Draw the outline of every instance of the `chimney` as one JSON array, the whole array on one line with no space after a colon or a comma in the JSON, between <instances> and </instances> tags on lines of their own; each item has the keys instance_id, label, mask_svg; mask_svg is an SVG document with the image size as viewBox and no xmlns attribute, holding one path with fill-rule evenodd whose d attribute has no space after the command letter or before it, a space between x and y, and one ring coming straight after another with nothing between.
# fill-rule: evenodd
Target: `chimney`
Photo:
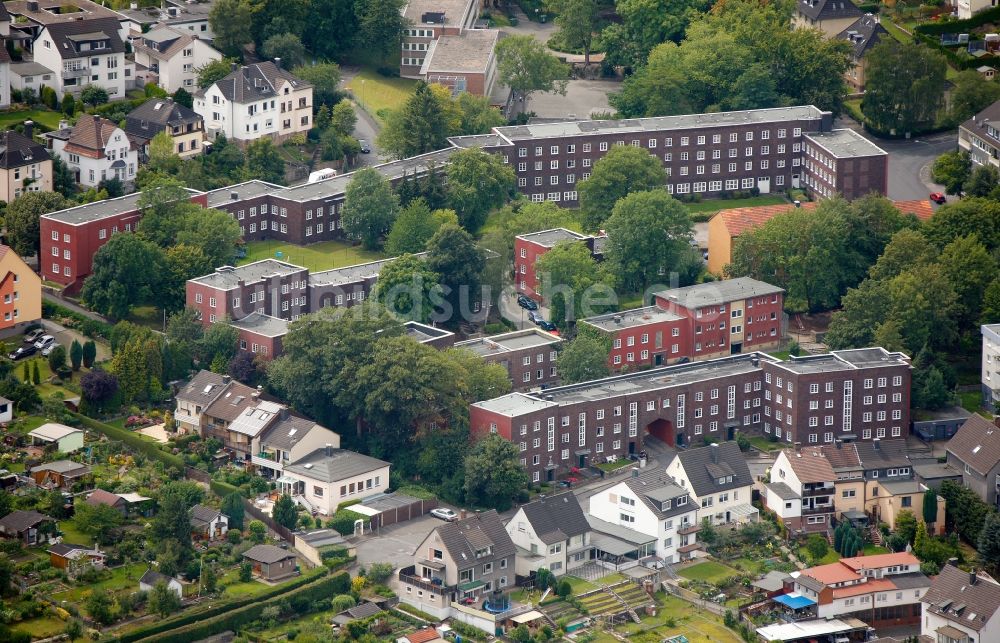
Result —
<instances>
[{"instance_id":1,"label":"chimney","mask_svg":"<svg viewBox=\"0 0 1000 643\"><path fill-rule=\"evenodd\" d=\"M28 0L27 5L27 10L30 12L37 12L39 7L37 0Z\"/></svg>"},{"instance_id":2,"label":"chimney","mask_svg":"<svg viewBox=\"0 0 1000 643\"><path fill-rule=\"evenodd\" d=\"M637 467L632 467L631 472L631 477L634 478L638 478L639 476L639 468Z\"/></svg>"},{"instance_id":3,"label":"chimney","mask_svg":"<svg viewBox=\"0 0 1000 643\"><path fill-rule=\"evenodd\" d=\"M459 512L459 517L462 521L463 520L467 518L467 513L465 509L461 509Z\"/></svg>"},{"instance_id":4,"label":"chimney","mask_svg":"<svg viewBox=\"0 0 1000 643\"><path fill-rule=\"evenodd\" d=\"M969 573L969 584L972 585L976 584L978 580L977 572L975 568L972 568Z\"/></svg>"},{"instance_id":5,"label":"chimney","mask_svg":"<svg viewBox=\"0 0 1000 643\"><path fill-rule=\"evenodd\" d=\"M223 383L224 385L228 385L231 381L231 376L227 375L223 375L222 377Z\"/></svg>"},{"instance_id":6,"label":"chimney","mask_svg":"<svg viewBox=\"0 0 1000 643\"><path fill-rule=\"evenodd\" d=\"M24 134L27 138L32 139L33 129L33 120L25 120L23 126Z\"/></svg>"},{"instance_id":7,"label":"chimney","mask_svg":"<svg viewBox=\"0 0 1000 643\"><path fill-rule=\"evenodd\" d=\"M275 57L274 60L274 64L278 67L280 68L281 66L281 58L279 57Z\"/></svg>"},{"instance_id":8,"label":"chimney","mask_svg":"<svg viewBox=\"0 0 1000 643\"><path fill-rule=\"evenodd\" d=\"M950 565L954 567L958 567L958 559L957 557L953 557L951 558L950 558L946 561L948 565Z\"/></svg>"},{"instance_id":9,"label":"chimney","mask_svg":"<svg viewBox=\"0 0 1000 643\"><path fill-rule=\"evenodd\" d=\"M234 201L238 200L239 196L237 191L231 191L230 198Z\"/></svg>"},{"instance_id":10,"label":"chimney","mask_svg":"<svg viewBox=\"0 0 1000 643\"><path fill-rule=\"evenodd\" d=\"M251 394L251 398L254 402L258 401L260 397L260 392L256 391Z\"/></svg>"},{"instance_id":11,"label":"chimney","mask_svg":"<svg viewBox=\"0 0 1000 643\"><path fill-rule=\"evenodd\" d=\"M289 418L290 414L288 407L284 406L279 410L279 417L281 420L285 420Z\"/></svg>"},{"instance_id":12,"label":"chimney","mask_svg":"<svg viewBox=\"0 0 1000 643\"><path fill-rule=\"evenodd\" d=\"M752 366L757 367L759 366L759 359L758 357L755 353L751 358L751 362Z\"/></svg>"},{"instance_id":13,"label":"chimney","mask_svg":"<svg viewBox=\"0 0 1000 643\"><path fill-rule=\"evenodd\" d=\"M328 457L332 456L333 452L333 448L331 443L326 443L325 446L325 455Z\"/></svg>"},{"instance_id":14,"label":"chimney","mask_svg":"<svg viewBox=\"0 0 1000 643\"><path fill-rule=\"evenodd\" d=\"M717 465L719 461L718 456L718 443L714 443L710 445L710 451L711 461Z\"/></svg>"},{"instance_id":15,"label":"chimney","mask_svg":"<svg viewBox=\"0 0 1000 643\"><path fill-rule=\"evenodd\" d=\"M233 72L237 71L238 67L238 65L236 62L232 62L231 65L231 71Z\"/></svg>"}]
</instances>

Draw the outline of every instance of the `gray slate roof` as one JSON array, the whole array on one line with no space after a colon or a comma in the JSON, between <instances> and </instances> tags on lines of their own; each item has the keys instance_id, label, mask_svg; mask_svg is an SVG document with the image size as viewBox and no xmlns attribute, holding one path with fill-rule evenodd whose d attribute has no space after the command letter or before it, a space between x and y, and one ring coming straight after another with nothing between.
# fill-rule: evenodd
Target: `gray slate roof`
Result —
<instances>
[{"instance_id":1,"label":"gray slate roof","mask_svg":"<svg viewBox=\"0 0 1000 643\"><path fill-rule=\"evenodd\" d=\"M571 490L550 496L538 499L523 506L524 513L539 538L546 544L554 544L585 533L591 530L585 515L575 495Z\"/></svg>"},{"instance_id":2,"label":"gray slate roof","mask_svg":"<svg viewBox=\"0 0 1000 643\"><path fill-rule=\"evenodd\" d=\"M325 482L334 482L378 470L389 465L389 463L369 456L342 449L331 449L331 455L326 455L325 448L320 448L286 466L285 470L296 474Z\"/></svg>"},{"instance_id":3,"label":"gray slate roof","mask_svg":"<svg viewBox=\"0 0 1000 643\"><path fill-rule=\"evenodd\" d=\"M852 47L855 60L860 60L873 47L881 42L882 38L889 36L888 32L881 25L877 17L866 13L837 36L838 39L847 40Z\"/></svg>"},{"instance_id":4,"label":"gray slate roof","mask_svg":"<svg viewBox=\"0 0 1000 643\"><path fill-rule=\"evenodd\" d=\"M317 424L310 420L292 415L282 419L280 419L267 429L260 437L261 446L272 447L288 451L311 430Z\"/></svg>"},{"instance_id":5,"label":"gray slate roof","mask_svg":"<svg viewBox=\"0 0 1000 643\"><path fill-rule=\"evenodd\" d=\"M201 116L189 108L174 102L169 98L153 98L140 105L126 115L125 134L145 140L150 140L158 133L163 131L168 127L177 127L191 123L196 123L203 120Z\"/></svg>"},{"instance_id":6,"label":"gray slate roof","mask_svg":"<svg viewBox=\"0 0 1000 643\"><path fill-rule=\"evenodd\" d=\"M295 554L292 552L273 545L265 544L258 544L246 551L243 556L250 560L266 564L270 564L290 558L295 558Z\"/></svg>"},{"instance_id":7,"label":"gray slate roof","mask_svg":"<svg viewBox=\"0 0 1000 643\"><path fill-rule=\"evenodd\" d=\"M161 582L168 585L171 581L175 581L176 579L156 571L152 569L148 569L139 580L140 584L144 584L154 586Z\"/></svg>"},{"instance_id":8,"label":"gray slate roof","mask_svg":"<svg viewBox=\"0 0 1000 643\"><path fill-rule=\"evenodd\" d=\"M43 522L52 521L50 517L35 511L17 510L0 519L0 526L9 531L22 532Z\"/></svg>"},{"instance_id":9,"label":"gray slate roof","mask_svg":"<svg viewBox=\"0 0 1000 643\"><path fill-rule=\"evenodd\" d=\"M39 163L50 160L50 156L43 146L23 135L13 130L8 130L0 134L0 169L7 170L27 165Z\"/></svg>"},{"instance_id":10,"label":"gray slate roof","mask_svg":"<svg viewBox=\"0 0 1000 643\"><path fill-rule=\"evenodd\" d=\"M220 515L224 515L217 509L199 504L192 507L190 522L192 526L199 526L208 525Z\"/></svg>"},{"instance_id":11,"label":"gray slate roof","mask_svg":"<svg viewBox=\"0 0 1000 643\"><path fill-rule=\"evenodd\" d=\"M241 104L252 102L278 96L278 88L285 81L291 84L295 90L312 86L307 82L278 67L273 61L265 62L244 66L233 71L225 77L215 83L226 99ZM204 96L204 90L198 90L196 96Z\"/></svg>"},{"instance_id":12,"label":"gray slate roof","mask_svg":"<svg viewBox=\"0 0 1000 643\"><path fill-rule=\"evenodd\" d=\"M681 487L661 470L653 468L642 472L639 476L625 479L626 486L636 494L641 502L659 519L665 519L680 514L696 510L694 504L689 500L683 504L677 505L677 498L688 498L689 494L687 490ZM663 504L668 499L672 500L670 509L662 510Z\"/></svg>"},{"instance_id":13,"label":"gray slate roof","mask_svg":"<svg viewBox=\"0 0 1000 643\"><path fill-rule=\"evenodd\" d=\"M223 376L208 370L201 370L180 390L176 396L177 400L190 401L207 405L212 401L221 393L225 386Z\"/></svg>"},{"instance_id":14,"label":"gray slate roof","mask_svg":"<svg viewBox=\"0 0 1000 643\"><path fill-rule=\"evenodd\" d=\"M32 472L39 471L50 471L62 474L72 474L81 475L91 470L87 465L74 462L70 460L59 460L35 466L31 470Z\"/></svg>"},{"instance_id":15,"label":"gray slate roof","mask_svg":"<svg viewBox=\"0 0 1000 643\"><path fill-rule=\"evenodd\" d=\"M786 484L782 482L773 482L766 485L765 486L783 500L788 500L802 497Z\"/></svg>"},{"instance_id":16,"label":"gray slate roof","mask_svg":"<svg viewBox=\"0 0 1000 643\"><path fill-rule=\"evenodd\" d=\"M974 584L970 583L970 573L949 564L944 567L921 599L921 603L926 603L928 611L946 619L952 620L979 631L992 617L1000 607L1000 584L981 571ZM955 607L965 606L957 613ZM977 614L974 619L967 618L972 614Z\"/></svg>"},{"instance_id":17,"label":"gray slate roof","mask_svg":"<svg viewBox=\"0 0 1000 643\"><path fill-rule=\"evenodd\" d=\"M475 552L486 547L492 547L491 559L496 559L513 556L517 550L495 509L474 514L463 520L444 524L436 528L445 548L460 570L465 569L477 563Z\"/></svg>"},{"instance_id":18,"label":"gray slate roof","mask_svg":"<svg viewBox=\"0 0 1000 643\"><path fill-rule=\"evenodd\" d=\"M746 460L735 441L728 441L704 447L682 451L677 455L683 466L691 488L698 497L737 488L752 485L753 481ZM732 482L718 484L718 478L733 476ZM716 456L717 462L713 460L713 452Z\"/></svg>"},{"instance_id":19,"label":"gray slate roof","mask_svg":"<svg viewBox=\"0 0 1000 643\"><path fill-rule=\"evenodd\" d=\"M124 43L119 36L120 25L118 20L111 18L94 18L82 20L48 24L46 28L53 40L53 45L63 60L88 57L96 54L125 53ZM90 39L108 40L108 48L97 50L77 51L77 43Z\"/></svg>"},{"instance_id":20,"label":"gray slate roof","mask_svg":"<svg viewBox=\"0 0 1000 643\"><path fill-rule=\"evenodd\" d=\"M1000 461L1000 428L978 414L974 414L969 417L958 431L949 441L946 446L946 450L981 475L987 475Z\"/></svg>"},{"instance_id":21,"label":"gray slate roof","mask_svg":"<svg viewBox=\"0 0 1000 643\"><path fill-rule=\"evenodd\" d=\"M905 439L880 440L876 442L855 442L854 446L863 468L866 471L888 467L910 466L911 464L908 453L908 447Z\"/></svg>"},{"instance_id":22,"label":"gray slate roof","mask_svg":"<svg viewBox=\"0 0 1000 643\"><path fill-rule=\"evenodd\" d=\"M854 17L858 17L862 15L860 10L849 0L800 0L796 5L796 10L801 14L813 20L827 20Z\"/></svg>"}]
</instances>

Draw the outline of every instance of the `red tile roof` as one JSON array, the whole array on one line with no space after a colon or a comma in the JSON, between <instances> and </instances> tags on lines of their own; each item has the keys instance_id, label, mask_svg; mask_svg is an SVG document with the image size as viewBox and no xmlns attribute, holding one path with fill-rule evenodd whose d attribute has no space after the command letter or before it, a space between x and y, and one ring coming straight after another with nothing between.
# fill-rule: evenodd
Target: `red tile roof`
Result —
<instances>
[{"instance_id":1,"label":"red tile roof","mask_svg":"<svg viewBox=\"0 0 1000 643\"><path fill-rule=\"evenodd\" d=\"M922 221L927 221L933 216L934 210L928 199L919 199L921 200L901 201L893 201L895 207L904 214L913 214Z\"/></svg>"},{"instance_id":2,"label":"red tile roof","mask_svg":"<svg viewBox=\"0 0 1000 643\"><path fill-rule=\"evenodd\" d=\"M424 628L426 629L419 630L413 633L406 635L406 639L411 643L426 643L440 638L440 636L434 628Z\"/></svg>"},{"instance_id":3,"label":"red tile roof","mask_svg":"<svg viewBox=\"0 0 1000 643\"><path fill-rule=\"evenodd\" d=\"M895 590L897 588L892 581L888 579L872 579L865 582L850 586L839 588L833 590L833 598L836 599L860 595L874 592Z\"/></svg>"},{"instance_id":4,"label":"red tile roof","mask_svg":"<svg viewBox=\"0 0 1000 643\"><path fill-rule=\"evenodd\" d=\"M914 567L914 571L918 570L920 566L920 562L914 555L905 552L895 553L879 554L868 556L860 556L848 558L843 558L838 562L855 570L862 569L874 569L892 566L909 565Z\"/></svg>"},{"instance_id":5,"label":"red tile roof","mask_svg":"<svg viewBox=\"0 0 1000 643\"><path fill-rule=\"evenodd\" d=\"M809 576L827 585L855 580L859 578L858 574L850 568L839 562L808 568L801 571L801 574Z\"/></svg>"},{"instance_id":6,"label":"red tile roof","mask_svg":"<svg viewBox=\"0 0 1000 643\"><path fill-rule=\"evenodd\" d=\"M783 204L725 209L718 212L715 216L721 217L724 224L731 237L737 237L748 230L755 229L775 216L794 209L794 204ZM892 201L896 208L905 214L913 214L922 221L930 219L933 214L933 208L928 199L904 201ZM811 210L817 207L817 202L803 202L800 207L805 210Z\"/></svg>"}]
</instances>

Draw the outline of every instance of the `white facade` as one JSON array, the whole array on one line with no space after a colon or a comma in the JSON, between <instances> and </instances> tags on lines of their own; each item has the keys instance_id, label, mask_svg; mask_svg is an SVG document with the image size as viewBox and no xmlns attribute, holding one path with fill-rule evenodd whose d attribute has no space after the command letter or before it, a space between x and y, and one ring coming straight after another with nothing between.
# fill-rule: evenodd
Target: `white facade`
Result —
<instances>
[{"instance_id":1,"label":"white facade","mask_svg":"<svg viewBox=\"0 0 1000 643\"><path fill-rule=\"evenodd\" d=\"M292 479L300 482L303 488L302 498L309 506L326 515L333 515L341 502L359 500L388 491L390 466L387 464L382 468L356 476L328 482L305 475L298 471L285 470L283 478Z\"/></svg>"},{"instance_id":2,"label":"white facade","mask_svg":"<svg viewBox=\"0 0 1000 643\"><path fill-rule=\"evenodd\" d=\"M982 342L981 385L983 400L989 410L993 410L994 405L1000 402L1000 323L981 326Z\"/></svg>"},{"instance_id":3,"label":"white facade","mask_svg":"<svg viewBox=\"0 0 1000 643\"><path fill-rule=\"evenodd\" d=\"M299 133L306 133L312 126L313 89L310 84L299 81L295 87L287 78L280 77L275 80L274 92L268 91L263 95L256 91L247 92L252 98L230 100L220 87L221 80L195 97L194 110L204 118L206 132L211 140L221 132L227 139L248 142L268 135L278 141ZM250 82L263 82L259 78L251 77ZM235 70L236 75L244 70Z\"/></svg>"},{"instance_id":4,"label":"white facade","mask_svg":"<svg viewBox=\"0 0 1000 643\"><path fill-rule=\"evenodd\" d=\"M208 63L222 58L222 54L205 42L195 39L177 48L172 47L166 52L158 52L142 45L135 47L135 62L146 67L157 77L158 85L171 94L182 88L191 93L197 90L197 69ZM143 39L139 38L136 43L141 43ZM178 32L177 36L184 36Z\"/></svg>"},{"instance_id":5,"label":"white facade","mask_svg":"<svg viewBox=\"0 0 1000 643\"><path fill-rule=\"evenodd\" d=\"M597 519L629 529L656 539L655 555L670 563L680 562L681 558L677 548L696 542L696 533L681 535L677 531L699 524L697 505L685 497L676 499L688 506L690 510L662 520L623 482L593 495L589 500L589 514Z\"/></svg>"},{"instance_id":6,"label":"white facade","mask_svg":"<svg viewBox=\"0 0 1000 643\"><path fill-rule=\"evenodd\" d=\"M970 19L974 15L989 8L997 6L997 0L957 0L956 6L958 19L963 20Z\"/></svg>"},{"instance_id":7,"label":"white facade","mask_svg":"<svg viewBox=\"0 0 1000 643\"><path fill-rule=\"evenodd\" d=\"M79 94L86 85L100 86L105 89L112 100L124 98L133 76L134 63L126 60L124 53L115 53L108 49L94 49L90 55L83 57L66 57L59 51L54 39L45 27L34 42L34 61L54 71L52 83L47 86L53 87L60 98L65 93Z\"/></svg>"},{"instance_id":8,"label":"white facade","mask_svg":"<svg viewBox=\"0 0 1000 643\"><path fill-rule=\"evenodd\" d=\"M10 96L12 76L11 71L11 64L6 59L0 62L0 108L7 109L10 105Z\"/></svg>"},{"instance_id":9,"label":"white facade","mask_svg":"<svg viewBox=\"0 0 1000 643\"><path fill-rule=\"evenodd\" d=\"M23 63L19 65L10 65L9 80L9 90L18 90L31 89L37 93L40 92L42 86L54 87L54 80L55 75L52 70L38 68L27 71ZM6 78L0 78L0 86L4 85ZM36 67L33 63L29 63L28 69ZM6 65L0 63L0 71Z\"/></svg>"},{"instance_id":10,"label":"white facade","mask_svg":"<svg viewBox=\"0 0 1000 643\"><path fill-rule=\"evenodd\" d=\"M130 143L122 128L116 128L109 138L100 158L96 158L66 151L67 141L56 138L52 139L52 151L61 158L76 175L78 184L87 187L97 187L101 181L117 178L123 182L130 182L134 180L138 165L137 153L131 149Z\"/></svg>"},{"instance_id":11,"label":"white facade","mask_svg":"<svg viewBox=\"0 0 1000 643\"><path fill-rule=\"evenodd\" d=\"M532 554L531 558L516 556L516 574L527 575L531 572L544 567L556 575L562 575L587 563L589 557L590 537L589 532L577 535L562 541L547 544L540 539L522 507L506 525L507 532L516 546Z\"/></svg>"},{"instance_id":12,"label":"white facade","mask_svg":"<svg viewBox=\"0 0 1000 643\"><path fill-rule=\"evenodd\" d=\"M732 522L737 520L741 513L733 510L742 505L750 505L752 498L752 484L715 493L704 493L699 496L689 483L689 479L679 456L675 456L665 472L682 487L688 489L695 504L699 508L698 515L699 522L707 517L715 525Z\"/></svg>"},{"instance_id":13,"label":"white facade","mask_svg":"<svg viewBox=\"0 0 1000 643\"><path fill-rule=\"evenodd\" d=\"M978 632L959 618L946 618L928 609L928 603L922 603L922 612L921 633L943 643L950 643L938 637L938 629L950 626L966 634L968 643L987 643L1000 640L1000 610L994 613L990 619ZM967 643L964 641L954 641L954 643Z\"/></svg>"}]
</instances>

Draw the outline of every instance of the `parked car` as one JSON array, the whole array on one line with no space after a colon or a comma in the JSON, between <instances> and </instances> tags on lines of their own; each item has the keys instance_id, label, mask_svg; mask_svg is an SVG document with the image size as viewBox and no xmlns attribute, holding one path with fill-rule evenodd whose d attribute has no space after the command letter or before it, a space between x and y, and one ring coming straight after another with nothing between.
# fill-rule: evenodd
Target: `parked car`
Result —
<instances>
[{"instance_id":1,"label":"parked car","mask_svg":"<svg viewBox=\"0 0 1000 643\"><path fill-rule=\"evenodd\" d=\"M55 343L55 338L50 335L43 335L34 345L37 350L43 350Z\"/></svg>"},{"instance_id":2,"label":"parked car","mask_svg":"<svg viewBox=\"0 0 1000 643\"><path fill-rule=\"evenodd\" d=\"M29 344L33 344L41 338L45 333L45 328L37 328L27 333L24 338L24 343Z\"/></svg>"},{"instance_id":3,"label":"parked car","mask_svg":"<svg viewBox=\"0 0 1000 643\"><path fill-rule=\"evenodd\" d=\"M456 512L447 508L440 507L431 510L429 513L434 517L449 522L455 521L459 518Z\"/></svg>"},{"instance_id":4,"label":"parked car","mask_svg":"<svg viewBox=\"0 0 1000 643\"><path fill-rule=\"evenodd\" d=\"M934 192L929 195L929 199L933 202L939 204L943 204L947 202L946 196L942 193Z\"/></svg>"},{"instance_id":5,"label":"parked car","mask_svg":"<svg viewBox=\"0 0 1000 643\"><path fill-rule=\"evenodd\" d=\"M359 139L358 141L360 148L361 153L366 154L371 153L371 148L367 141L363 139Z\"/></svg>"},{"instance_id":6,"label":"parked car","mask_svg":"<svg viewBox=\"0 0 1000 643\"><path fill-rule=\"evenodd\" d=\"M543 323L547 323L544 318L541 314L534 310L529 310L528 317L531 322L537 325L541 325Z\"/></svg>"},{"instance_id":7,"label":"parked car","mask_svg":"<svg viewBox=\"0 0 1000 643\"><path fill-rule=\"evenodd\" d=\"M519 306L528 310L533 311L538 309L538 304L533 300L525 295L518 295L517 302Z\"/></svg>"},{"instance_id":8,"label":"parked car","mask_svg":"<svg viewBox=\"0 0 1000 643\"><path fill-rule=\"evenodd\" d=\"M557 329L556 325L549 321L542 320L536 324L543 330L556 333Z\"/></svg>"},{"instance_id":9,"label":"parked car","mask_svg":"<svg viewBox=\"0 0 1000 643\"><path fill-rule=\"evenodd\" d=\"M17 361L35 354L38 350L32 343L18 348L17 350L8 354L8 358L14 361Z\"/></svg>"},{"instance_id":10,"label":"parked car","mask_svg":"<svg viewBox=\"0 0 1000 643\"><path fill-rule=\"evenodd\" d=\"M41 351L42 356L48 356L56 347L61 346L57 343L53 342Z\"/></svg>"}]
</instances>

